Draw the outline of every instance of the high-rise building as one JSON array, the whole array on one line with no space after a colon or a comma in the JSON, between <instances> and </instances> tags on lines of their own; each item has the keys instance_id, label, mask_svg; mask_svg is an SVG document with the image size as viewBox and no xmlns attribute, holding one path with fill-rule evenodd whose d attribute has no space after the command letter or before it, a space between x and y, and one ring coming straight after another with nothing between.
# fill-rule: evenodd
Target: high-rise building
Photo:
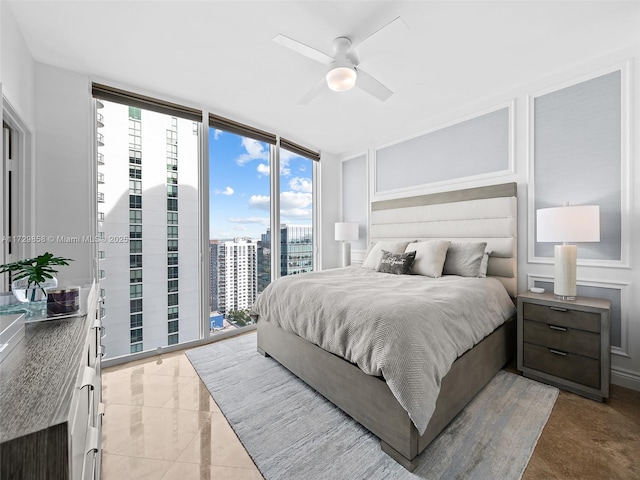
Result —
<instances>
[{"instance_id":1,"label":"high-rise building","mask_svg":"<svg viewBox=\"0 0 640 480\"><path fill-rule=\"evenodd\" d=\"M306 225L296 225L282 224L280 227L280 276L284 276L312 271L313 269L313 231L312 226ZM258 262L260 270L263 274L258 276L258 288L260 292L270 283L271 233L270 228L268 228L266 233L261 235L258 251Z\"/></svg>"},{"instance_id":2,"label":"high-rise building","mask_svg":"<svg viewBox=\"0 0 640 480\"><path fill-rule=\"evenodd\" d=\"M192 121L121 104L96 100L99 109L98 124L98 228L100 281L104 296L105 316L103 322L108 332L103 341L109 358L200 338L198 262L198 125Z\"/></svg>"},{"instance_id":3,"label":"high-rise building","mask_svg":"<svg viewBox=\"0 0 640 480\"><path fill-rule=\"evenodd\" d=\"M257 244L254 240L247 238L237 238L232 241L210 240L211 302L211 310L227 315L231 312L250 308L255 301L258 293Z\"/></svg>"}]
</instances>

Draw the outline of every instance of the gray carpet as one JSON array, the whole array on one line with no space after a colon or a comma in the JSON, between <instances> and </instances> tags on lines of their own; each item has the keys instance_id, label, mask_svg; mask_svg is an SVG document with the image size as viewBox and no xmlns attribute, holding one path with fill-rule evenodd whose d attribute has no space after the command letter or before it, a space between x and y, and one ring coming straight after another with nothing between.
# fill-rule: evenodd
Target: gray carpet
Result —
<instances>
[{"instance_id":1,"label":"gray carpet","mask_svg":"<svg viewBox=\"0 0 640 480\"><path fill-rule=\"evenodd\" d=\"M503 371L499 372L489 384L419 457L419 465L412 474L381 451L378 439L272 359L263 357L256 352L256 334L250 334L187 351L187 356L266 480L440 479L520 479L551 412L558 393L558 389Z\"/></svg>"}]
</instances>

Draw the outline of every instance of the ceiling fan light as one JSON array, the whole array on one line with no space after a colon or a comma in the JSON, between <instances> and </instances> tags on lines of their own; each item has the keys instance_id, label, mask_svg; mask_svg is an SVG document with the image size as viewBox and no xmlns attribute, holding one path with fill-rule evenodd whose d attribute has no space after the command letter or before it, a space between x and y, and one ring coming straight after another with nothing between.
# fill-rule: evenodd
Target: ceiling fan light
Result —
<instances>
[{"instance_id":1,"label":"ceiling fan light","mask_svg":"<svg viewBox=\"0 0 640 480\"><path fill-rule=\"evenodd\" d=\"M347 91L354 87L356 82L357 74L354 68L347 67L341 66L343 67L336 67L332 69L327 73L326 78L328 86L331 90L339 92Z\"/></svg>"}]
</instances>

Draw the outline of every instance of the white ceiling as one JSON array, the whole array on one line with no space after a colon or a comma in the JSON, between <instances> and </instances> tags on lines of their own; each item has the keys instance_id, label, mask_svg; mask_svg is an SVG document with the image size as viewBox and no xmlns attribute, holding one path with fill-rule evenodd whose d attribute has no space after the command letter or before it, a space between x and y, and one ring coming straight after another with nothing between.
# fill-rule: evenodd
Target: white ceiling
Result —
<instances>
[{"instance_id":1,"label":"white ceiling","mask_svg":"<svg viewBox=\"0 0 640 480\"><path fill-rule=\"evenodd\" d=\"M189 103L281 135L309 147L335 153L355 152L421 131L433 119L483 98L498 96L533 79L639 41L640 2L587 1L513 1L509 2L411 1L106 1L46 1L8 1L36 61L91 75L95 79L111 81ZM396 93L383 103L357 88L343 94L326 91L305 107L296 101L324 75L326 68L271 41L279 32L332 55L332 39L348 35L355 43L399 14L409 29L379 35L359 48L360 66Z\"/></svg>"}]
</instances>

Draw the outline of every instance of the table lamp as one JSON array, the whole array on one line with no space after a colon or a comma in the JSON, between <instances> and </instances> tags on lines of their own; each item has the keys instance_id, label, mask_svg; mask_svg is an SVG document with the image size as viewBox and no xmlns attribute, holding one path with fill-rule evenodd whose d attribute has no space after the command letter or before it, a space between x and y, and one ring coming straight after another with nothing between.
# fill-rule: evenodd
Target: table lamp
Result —
<instances>
[{"instance_id":1,"label":"table lamp","mask_svg":"<svg viewBox=\"0 0 640 480\"><path fill-rule=\"evenodd\" d=\"M557 244L554 249L554 296L564 300L576 300L576 280L577 248L574 244L569 246L568 242L600 242L600 223L599 206L571 206L567 204L562 207L547 208L537 210L537 242L563 242L562 246Z\"/></svg>"},{"instance_id":2,"label":"table lamp","mask_svg":"<svg viewBox=\"0 0 640 480\"><path fill-rule=\"evenodd\" d=\"M335 240L344 242L343 243L342 266L345 267L351 265L351 246L350 241L358 239L358 232L359 226L357 223L341 222L337 222L335 225Z\"/></svg>"}]
</instances>

